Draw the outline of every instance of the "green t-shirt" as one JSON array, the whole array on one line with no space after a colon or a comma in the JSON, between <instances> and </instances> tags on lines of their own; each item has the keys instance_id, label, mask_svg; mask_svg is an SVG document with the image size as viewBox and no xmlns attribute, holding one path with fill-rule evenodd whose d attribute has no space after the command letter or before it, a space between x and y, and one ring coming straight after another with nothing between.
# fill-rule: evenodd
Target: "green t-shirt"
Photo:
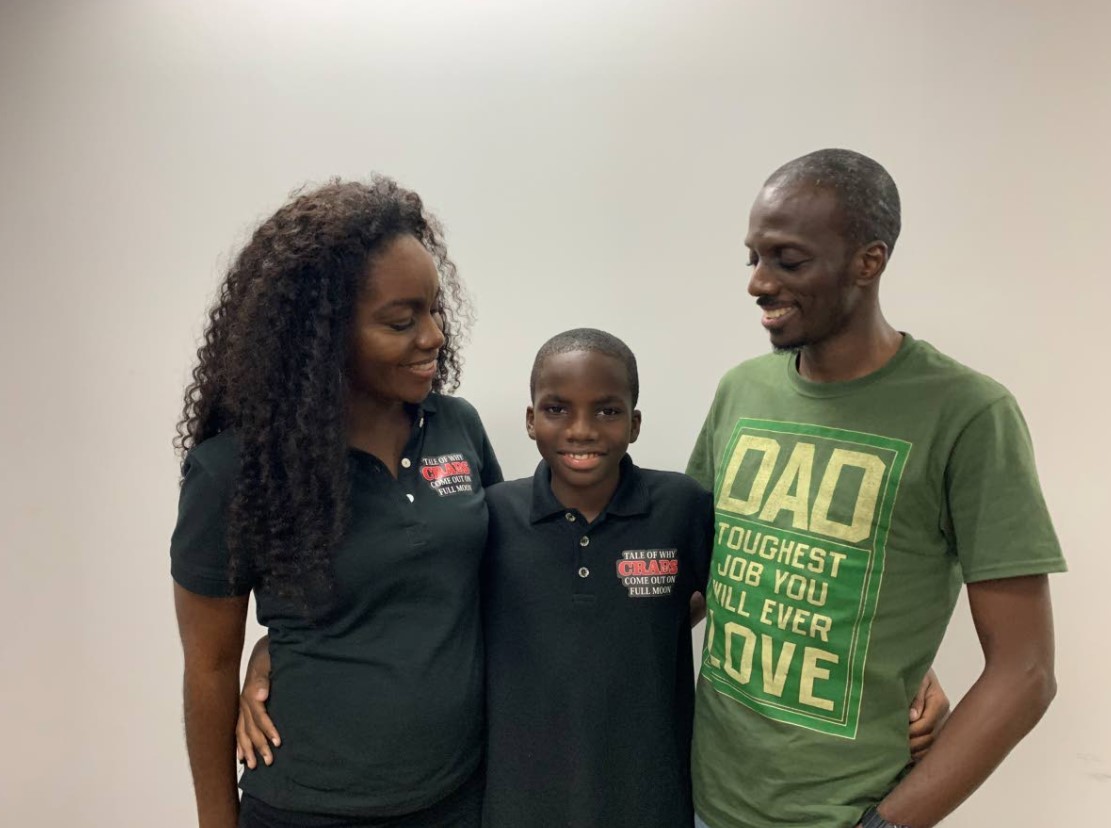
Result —
<instances>
[{"instance_id":1,"label":"green t-shirt","mask_svg":"<svg viewBox=\"0 0 1111 828\"><path fill-rule=\"evenodd\" d=\"M714 828L761 828L784 825L829 828L850 826L895 785L909 761L907 709L940 643L963 582L1063 571L1065 565L1038 483L1029 435L1016 402L1003 387L907 335L899 351L881 370L844 383L814 383L799 377L794 356L773 354L740 364L723 377L688 466L688 473L714 491L716 519L715 546L707 594L708 616L695 719L693 775L696 810Z\"/></svg>"}]
</instances>

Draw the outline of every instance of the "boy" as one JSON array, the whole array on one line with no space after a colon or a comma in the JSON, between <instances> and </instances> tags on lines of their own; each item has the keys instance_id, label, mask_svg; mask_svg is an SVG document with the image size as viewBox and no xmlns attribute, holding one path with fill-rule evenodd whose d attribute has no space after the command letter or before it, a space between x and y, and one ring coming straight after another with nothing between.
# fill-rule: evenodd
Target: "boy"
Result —
<instances>
[{"instance_id":1,"label":"boy","mask_svg":"<svg viewBox=\"0 0 1111 828\"><path fill-rule=\"evenodd\" d=\"M531 826L688 826L692 824L689 757L694 690L689 611L691 595L704 589L711 547L713 517L710 495L685 474L639 469L625 453L640 432L636 359L624 343L601 330L577 329L554 336L538 352L532 372L526 427L543 458L533 476L494 487L488 493L490 520L483 588L487 673L487 785L483 822L489 828Z\"/></svg>"}]
</instances>

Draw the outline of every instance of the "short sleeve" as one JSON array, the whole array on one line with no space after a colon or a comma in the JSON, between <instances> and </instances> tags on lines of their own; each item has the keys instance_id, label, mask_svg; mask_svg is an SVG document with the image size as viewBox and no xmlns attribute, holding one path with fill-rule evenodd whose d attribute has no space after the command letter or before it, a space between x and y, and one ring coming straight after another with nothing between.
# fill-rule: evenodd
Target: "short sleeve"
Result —
<instances>
[{"instance_id":1,"label":"short sleeve","mask_svg":"<svg viewBox=\"0 0 1111 828\"><path fill-rule=\"evenodd\" d=\"M1039 483L1029 431L1015 400L1008 394L989 405L970 421L955 443L946 472L946 491L951 541L955 546L965 582L1066 571L1066 566Z\"/></svg>"},{"instance_id":2,"label":"short sleeve","mask_svg":"<svg viewBox=\"0 0 1111 828\"><path fill-rule=\"evenodd\" d=\"M480 451L481 472L480 477L483 487L487 488L504 481L503 473L485 429L480 425L482 435Z\"/></svg>"},{"instance_id":3,"label":"short sleeve","mask_svg":"<svg viewBox=\"0 0 1111 828\"><path fill-rule=\"evenodd\" d=\"M479 478L484 489L502 482L504 479L502 471L485 428L477 411L471 403L460 397L449 398L462 414L462 422L468 436L473 440L478 453L478 460L480 465Z\"/></svg>"},{"instance_id":4,"label":"short sleeve","mask_svg":"<svg viewBox=\"0 0 1111 828\"><path fill-rule=\"evenodd\" d=\"M244 571L233 583L230 554L227 543L227 513L234 482L229 476L215 473L191 453L184 463L177 522L171 540L171 573L174 580L188 591L211 597L226 597L248 594L252 586L250 576Z\"/></svg>"},{"instance_id":5,"label":"short sleeve","mask_svg":"<svg viewBox=\"0 0 1111 828\"><path fill-rule=\"evenodd\" d=\"M715 458L713 448L713 422L714 406L712 406L706 417L688 462L686 470L686 474L693 478L705 489L712 491L714 486L715 478Z\"/></svg>"}]
</instances>

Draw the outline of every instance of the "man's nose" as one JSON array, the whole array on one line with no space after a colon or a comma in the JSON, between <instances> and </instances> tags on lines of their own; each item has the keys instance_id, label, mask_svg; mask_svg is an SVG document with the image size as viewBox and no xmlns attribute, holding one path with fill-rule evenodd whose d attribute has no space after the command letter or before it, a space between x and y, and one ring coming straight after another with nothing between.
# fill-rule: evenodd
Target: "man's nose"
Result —
<instances>
[{"instance_id":1,"label":"man's nose","mask_svg":"<svg viewBox=\"0 0 1111 828\"><path fill-rule=\"evenodd\" d=\"M748 291L752 296L757 297L773 295L778 292L778 284L772 276L768 269L762 261L758 261L752 268L752 273L748 285Z\"/></svg>"}]
</instances>

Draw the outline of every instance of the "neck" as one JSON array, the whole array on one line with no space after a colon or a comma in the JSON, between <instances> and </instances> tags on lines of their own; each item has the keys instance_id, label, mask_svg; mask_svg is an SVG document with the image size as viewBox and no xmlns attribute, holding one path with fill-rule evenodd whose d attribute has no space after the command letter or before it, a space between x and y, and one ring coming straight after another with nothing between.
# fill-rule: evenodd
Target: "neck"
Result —
<instances>
[{"instance_id":1,"label":"neck","mask_svg":"<svg viewBox=\"0 0 1111 828\"><path fill-rule=\"evenodd\" d=\"M858 330L847 329L840 335L802 348L798 361L798 371L803 378L817 382L843 382L866 376L882 368L899 351L903 336L887 322L877 308L875 317Z\"/></svg>"},{"instance_id":2,"label":"neck","mask_svg":"<svg viewBox=\"0 0 1111 828\"><path fill-rule=\"evenodd\" d=\"M608 478L590 487L579 487L567 486L553 475L551 479L552 493L563 507L579 511L588 522L593 522L611 501L620 481L620 475L616 474L612 479Z\"/></svg>"},{"instance_id":3,"label":"neck","mask_svg":"<svg viewBox=\"0 0 1111 828\"><path fill-rule=\"evenodd\" d=\"M410 416L401 401L384 402L368 396L352 395L347 402L346 416L347 420L348 444L366 450L368 446L373 446L380 443L383 435L399 429L408 432Z\"/></svg>"}]
</instances>

